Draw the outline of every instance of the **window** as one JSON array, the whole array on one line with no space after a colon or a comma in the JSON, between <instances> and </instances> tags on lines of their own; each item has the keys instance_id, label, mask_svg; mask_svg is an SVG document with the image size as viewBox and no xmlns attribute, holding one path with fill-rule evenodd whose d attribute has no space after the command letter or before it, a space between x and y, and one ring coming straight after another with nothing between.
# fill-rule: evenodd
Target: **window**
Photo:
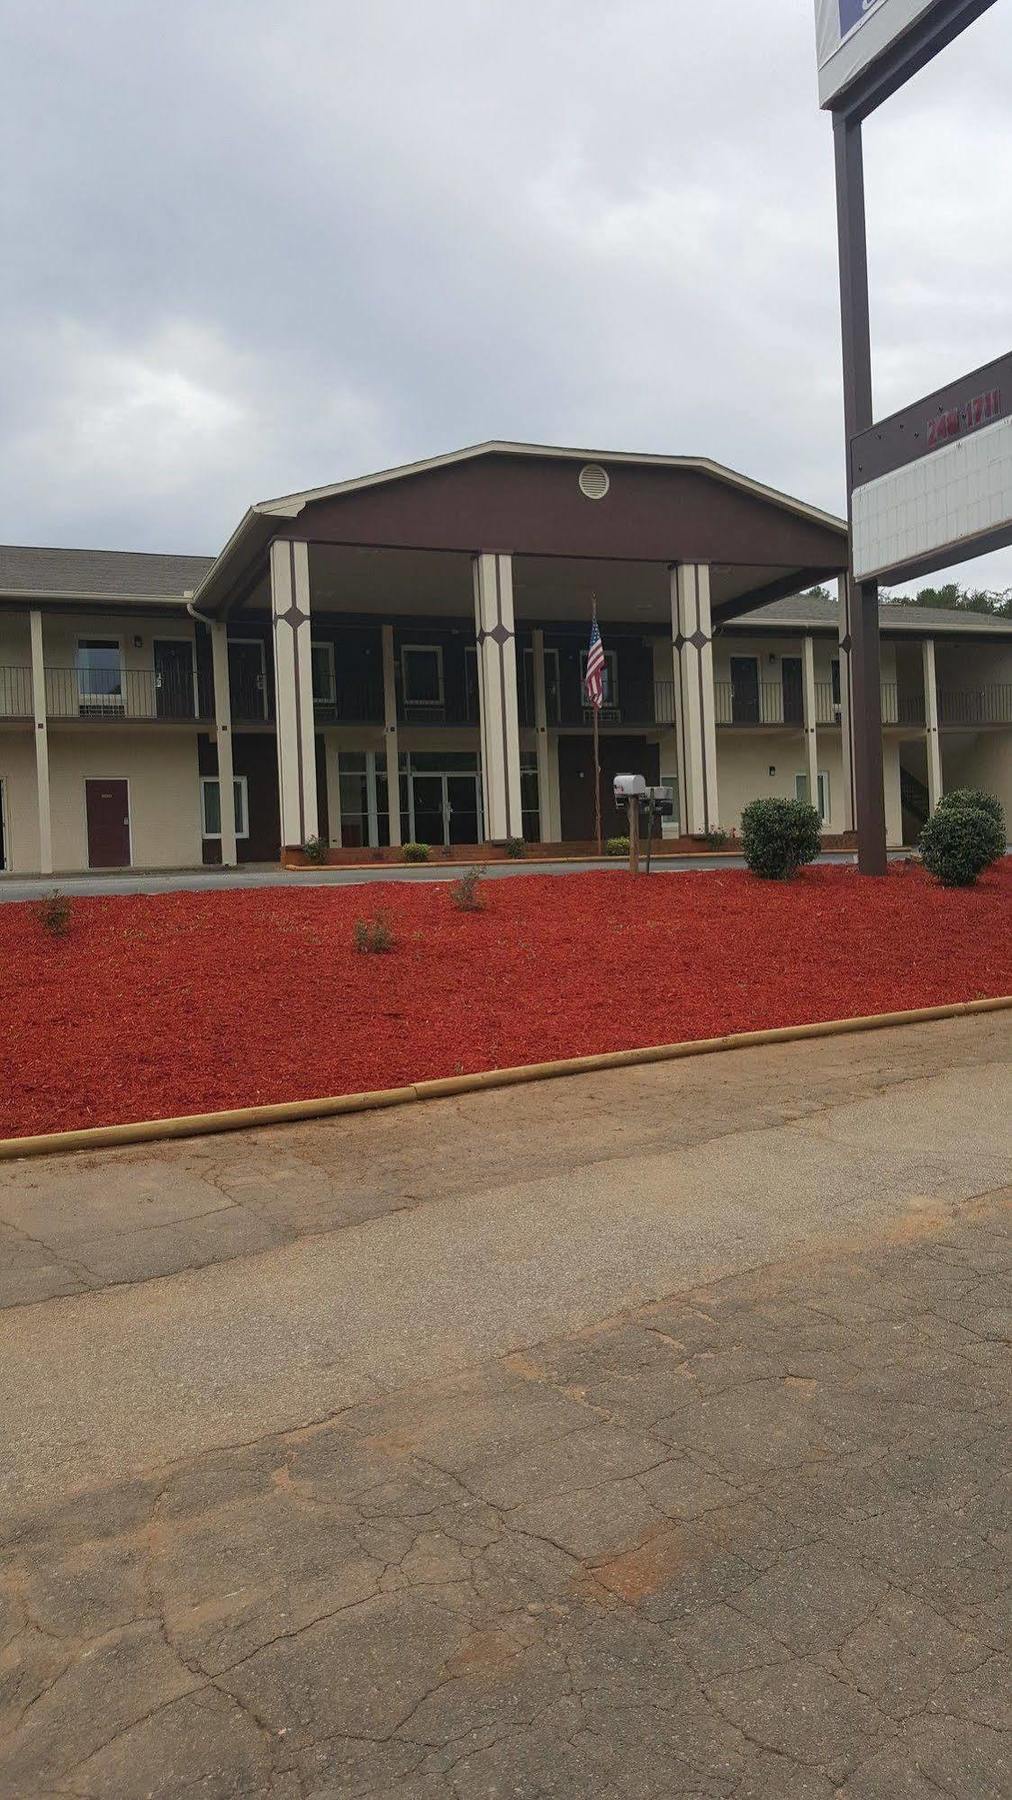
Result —
<instances>
[{"instance_id":1,"label":"window","mask_svg":"<svg viewBox=\"0 0 1012 1800\"><path fill-rule=\"evenodd\" d=\"M817 808L822 826L828 826L830 819L830 797L828 772L820 771L818 775L818 803ZM795 778L795 790L797 799L807 802L809 798L809 786L807 773L798 773Z\"/></svg>"},{"instance_id":2,"label":"window","mask_svg":"<svg viewBox=\"0 0 1012 1800\"><path fill-rule=\"evenodd\" d=\"M662 834L676 837L680 835L680 801L679 780L677 772L671 771L666 773L662 770L660 777L661 785L670 789L672 794L673 810L669 818L662 819Z\"/></svg>"},{"instance_id":3,"label":"window","mask_svg":"<svg viewBox=\"0 0 1012 1800\"><path fill-rule=\"evenodd\" d=\"M546 706L546 722L559 723L560 670L558 649L549 647L543 651ZM523 722L533 723L535 719L534 678L534 647L528 646L523 651ZM608 675L606 670L606 705ZM581 678L585 670L581 667Z\"/></svg>"},{"instance_id":4,"label":"window","mask_svg":"<svg viewBox=\"0 0 1012 1800\"><path fill-rule=\"evenodd\" d=\"M212 839L219 839L221 835L220 787L218 778L201 778L200 788L201 796L201 815L202 837ZM237 775L234 779L236 839L248 837L248 806L247 777Z\"/></svg>"},{"instance_id":5,"label":"window","mask_svg":"<svg viewBox=\"0 0 1012 1800\"><path fill-rule=\"evenodd\" d=\"M405 704L435 707L442 706L444 697L442 648L438 645L403 645L401 651L403 694Z\"/></svg>"},{"instance_id":6,"label":"window","mask_svg":"<svg viewBox=\"0 0 1012 1800\"><path fill-rule=\"evenodd\" d=\"M122 697L122 654L118 639L78 639L76 658L79 690L82 697L90 700L119 702Z\"/></svg>"},{"instance_id":7,"label":"window","mask_svg":"<svg viewBox=\"0 0 1012 1800\"><path fill-rule=\"evenodd\" d=\"M604 681L603 690L603 704L605 708L618 708L617 654L613 651L605 651ZM586 699L585 686L587 651L580 651L580 667L581 695ZM546 684L548 672L546 666Z\"/></svg>"},{"instance_id":8,"label":"window","mask_svg":"<svg viewBox=\"0 0 1012 1800\"><path fill-rule=\"evenodd\" d=\"M311 665L313 702L315 706L335 708L336 704L336 688L335 655L333 643L324 641L312 641L311 646Z\"/></svg>"}]
</instances>

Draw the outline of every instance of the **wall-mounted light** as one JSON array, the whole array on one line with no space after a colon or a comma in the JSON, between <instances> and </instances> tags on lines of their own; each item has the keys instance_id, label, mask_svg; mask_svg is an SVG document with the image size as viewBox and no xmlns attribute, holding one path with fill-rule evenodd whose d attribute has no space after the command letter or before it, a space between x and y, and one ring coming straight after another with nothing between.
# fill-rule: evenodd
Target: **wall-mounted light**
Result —
<instances>
[{"instance_id":1,"label":"wall-mounted light","mask_svg":"<svg viewBox=\"0 0 1012 1800\"><path fill-rule=\"evenodd\" d=\"M137 634L133 638L133 647L140 650L143 646L143 639L141 635Z\"/></svg>"},{"instance_id":2,"label":"wall-mounted light","mask_svg":"<svg viewBox=\"0 0 1012 1800\"><path fill-rule=\"evenodd\" d=\"M776 774L776 767L773 765L769 765L768 772L770 777L774 777Z\"/></svg>"}]
</instances>

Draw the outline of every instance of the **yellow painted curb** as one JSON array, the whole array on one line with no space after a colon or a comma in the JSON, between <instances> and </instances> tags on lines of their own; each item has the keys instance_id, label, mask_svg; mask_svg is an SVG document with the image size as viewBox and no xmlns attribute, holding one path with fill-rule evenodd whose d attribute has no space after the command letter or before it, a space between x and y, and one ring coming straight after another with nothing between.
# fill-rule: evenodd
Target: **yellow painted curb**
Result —
<instances>
[{"instance_id":1,"label":"yellow painted curb","mask_svg":"<svg viewBox=\"0 0 1012 1800\"><path fill-rule=\"evenodd\" d=\"M0 1140L0 1160L211 1134L360 1112L507 1086L787 1042L915 1024L1012 1009L1011 995L927 1008L796 1025L495 1070L425 1081L390 1089L90 1128Z\"/></svg>"}]
</instances>

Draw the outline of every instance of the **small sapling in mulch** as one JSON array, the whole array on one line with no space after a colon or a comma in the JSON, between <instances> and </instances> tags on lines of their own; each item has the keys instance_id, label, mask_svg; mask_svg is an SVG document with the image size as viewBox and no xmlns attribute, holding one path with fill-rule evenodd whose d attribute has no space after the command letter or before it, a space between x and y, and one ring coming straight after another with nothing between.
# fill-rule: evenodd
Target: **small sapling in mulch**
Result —
<instances>
[{"instance_id":1,"label":"small sapling in mulch","mask_svg":"<svg viewBox=\"0 0 1012 1800\"><path fill-rule=\"evenodd\" d=\"M354 947L357 952L364 954L383 954L393 950L395 943L394 935L388 918L382 914L378 914L372 919L356 919L354 929Z\"/></svg>"},{"instance_id":2,"label":"small sapling in mulch","mask_svg":"<svg viewBox=\"0 0 1012 1800\"><path fill-rule=\"evenodd\" d=\"M67 895L54 890L51 894L38 901L36 908L38 918L43 929L50 937L63 938L68 934L71 917L71 902Z\"/></svg>"},{"instance_id":3,"label":"small sapling in mulch","mask_svg":"<svg viewBox=\"0 0 1012 1800\"><path fill-rule=\"evenodd\" d=\"M480 889L480 883L485 871L483 867L472 867L459 877L451 886L450 895L452 903L458 910L466 912L479 912L485 909L485 901Z\"/></svg>"}]
</instances>

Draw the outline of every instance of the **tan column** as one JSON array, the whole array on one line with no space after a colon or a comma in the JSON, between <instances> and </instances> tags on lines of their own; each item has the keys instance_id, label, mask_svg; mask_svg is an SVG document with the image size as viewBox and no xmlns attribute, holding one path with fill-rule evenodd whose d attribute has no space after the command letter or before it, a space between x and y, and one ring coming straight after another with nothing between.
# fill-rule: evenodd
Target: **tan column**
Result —
<instances>
[{"instance_id":1,"label":"tan column","mask_svg":"<svg viewBox=\"0 0 1012 1800\"><path fill-rule=\"evenodd\" d=\"M40 857L39 866L41 874L51 874L54 868L52 839L51 798L49 770L47 705L43 637L43 623L41 611L35 609L30 612L31 667L37 786L37 801Z\"/></svg>"},{"instance_id":2,"label":"tan column","mask_svg":"<svg viewBox=\"0 0 1012 1800\"><path fill-rule=\"evenodd\" d=\"M809 633L803 640L803 712L809 803L817 809L819 804L818 785L818 759L814 649L814 641ZM828 820L823 828L828 830Z\"/></svg>"},{"instance_id":3,"label":"tan column","mask_svg":"<svg viewBox=\"0 0 1012 1800\"><path fill-rule=\"evenodd\" d=\"M677 565L671 572L672 635L678 745L681 827L689 835L701 835L717 828L719 819L709 566L701 564Z\"/></svg>"},{"instance_id":4,"label":"tan column","mask_svg":"<svg viewBox=\"0 0 1012 1800\"><path fill-rule=\"evenodd\" d=\"M233 754L227 627L224 621L217 621L209 626L211 640L216 738L217 747L222 866L236 867L237 857Z\"/></svg>"},{"instance_id":5,"label":"tan column","mask_svg":"<svg viewBox=\"0 0 1012 1800\"><path fill-rule=\"evenodd\" d=\"M942 764L939 730L938 699L934 640L929 638L923 641L923 680L925 704L926 742L929 800L929 813L934 814L943 793Z\"/></svg>"},{"instance_id":6,"label":"tan column","mask_svg":"<svg viewBox=\"0 0 1012 1800\"><path fill-rule=\"evenodd\" d=\"M535 628L532 633L532 645L534 705L538 778L539 814L539 834L542 842L558 842L558 831L553 815L551 771L551 748L548 731L543 629Z\"/></svg>"},{"instance_id":7,"label":"tan column","mask_svg":"<svg viewBox=\"0 0 1012 1800\"><path fill-rule=\"evenodd\" d=\"M846 576L840 576L838 583L839 615L839 656L840 672L841 744L843 779L843 831L850 832L855 829L853 723L852 706L850 613L850 582Z\"/></svg>"},{"instance_id":8,"label":"tan column","mask_svg":"<svg viewBox=\"0 0 1012 1800\"><path fill-rule=\"evenodd\" d=\"M272 543L270 557L281 838L282 847L298 847L318 834L318 803L316 773L315 723L312 690L311 642L311 613L308 544L284 540Z\"/></svg>"},{"instance_id":9,"label":"tan column","mask_svg":"<svg viewBox=\"0 0 1012 1800\"><path fill-rule=\"evenodd\" d=\"M393 626L385 623L382 627L382 654L384 709L384 733L389 819L389 843L398 848L401 844L401 829L398 730Z\"/></svg>"},{"instance_id":10,"label":"tan column","mask_svg":"<svg viewBox=\"0 0 1012 1800\"><path fill-rule=\"evenodd\" d=\"M473 564L485 838L492 843L522 837L517 672L511 555L483 552L473 558Z\"/></svg>"}]
</instances>

